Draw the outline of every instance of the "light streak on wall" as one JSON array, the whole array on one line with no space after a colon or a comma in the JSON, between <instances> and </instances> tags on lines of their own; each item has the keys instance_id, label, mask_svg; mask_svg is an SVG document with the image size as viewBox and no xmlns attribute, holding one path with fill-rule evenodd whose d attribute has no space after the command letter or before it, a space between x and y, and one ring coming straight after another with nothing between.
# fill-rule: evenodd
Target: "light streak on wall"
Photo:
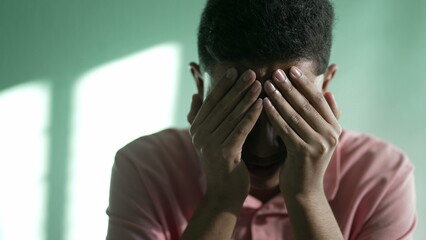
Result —
<instances>
[{"instance_id":1,"label":"light streak on wall","mask_svg":"<svg viewBox=\"0 0 426 240\"><path fill-rule=\"evenodd\" d=\"M10 88L0 92L0 208L0 239L8 240L19 239L44 239L44 235L46 188L46 169L48 150L50 95L50 89L46 81L36 80Z\"/></svg>"},{"instance_id":2,"label":"light streak on wall","mask_svg":"<svg viewBox=\"0 0 426 240\"><path fill-rule=\"evenodd\" d=\"M107 227L107 218L105 211L108 205L109 188L111 169L116 151L130 141L143 135L149 134L172 125L173 117L173 110L179 73L178 69L180 65L180 46L173 43L159 45L98 67L83 75L79 80L74 90L73 98L72 127L70 176L68 217L68 239L104 239Z\"/></svg>"}]
</instances>

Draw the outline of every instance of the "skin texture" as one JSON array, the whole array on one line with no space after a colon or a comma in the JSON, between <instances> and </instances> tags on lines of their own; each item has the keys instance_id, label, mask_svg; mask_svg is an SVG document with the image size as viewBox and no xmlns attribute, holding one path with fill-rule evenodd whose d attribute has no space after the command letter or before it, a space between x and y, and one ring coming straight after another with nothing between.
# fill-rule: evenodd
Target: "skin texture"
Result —
<instances>
[{"instance_id":1,"label":"skin texture","mask_svg":"<svg viewBox=\"0 0 426 240\"><path fill-rule=\"evenodd\" d=\"M191 71L197 85L198 93L193 96L191 109L187 119L191 123L190 132L207 177L207 193L188 225L182 239L230 239L243 202L249 193L265 202L277 194L282 194L288 207L289 215L297 239L341 239L343 238L326 199L322 185L324 174L338 141L341 129L337 120L339 112L333 95L326 90L337 69L336 65L329 66L325 74L318 76L314 74L314 65L311 61L302 60L298 61L261 64L248 61L219 63L214 65L207 71L202 71L197 64L191 63Z\"/></svg>"}]
</instances>

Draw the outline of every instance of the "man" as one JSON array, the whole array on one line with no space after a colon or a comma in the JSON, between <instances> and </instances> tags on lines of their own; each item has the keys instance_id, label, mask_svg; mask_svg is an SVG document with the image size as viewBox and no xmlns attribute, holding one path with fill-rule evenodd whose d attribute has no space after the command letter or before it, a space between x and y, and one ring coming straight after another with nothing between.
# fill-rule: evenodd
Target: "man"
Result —
<instances>
[{"instance_id":1,"label":"man","mask_svg":"<svg viewBox=\"0 0 426 240\"><path fill-rule=\"evenodd\" d=\"M328 0L276 0L266 1L244 0L209 0L205 8L199 26L198 45L200 65L191 62L190 67L198 92L194 94L188 120L191 125L189 130L170 129L133 141L118 152L112 174L110 204L108 209L109 221L108 239L355 239L410 239L416 222L413 174L413 167L405 155L395 147L374 137L342 129L338 122L339 112L335 99L327 89L337 70L337 65L328 65L332 39L333 9Z\"/></svg>"}]
</instances>

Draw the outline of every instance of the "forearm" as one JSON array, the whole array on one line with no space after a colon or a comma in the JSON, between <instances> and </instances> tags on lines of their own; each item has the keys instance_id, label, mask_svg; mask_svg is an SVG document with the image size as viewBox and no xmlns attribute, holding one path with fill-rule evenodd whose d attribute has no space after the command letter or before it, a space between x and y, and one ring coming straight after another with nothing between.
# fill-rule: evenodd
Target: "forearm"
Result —
<instances>
[{"instance_id":1,"label":"forearm","mask_svg":"<svg viewBox=\"0 0 426 240\"><path fill-rule=\"evenodd\" d=\"M324 239L329 240L339 239L344 239L343 236L331 209L325 195L322 193L315 196L298 196L286 197L285 199L290 219L296 239L311 239L320 240Z\"/></svg>"},{"instance_id":2,"label":"forearm","mask_svg":"<svg viewBox=\"0 0 426 240\"><path fill-rule=\"evenodd\" d=\"M247 168L242 159L241 152L248 135L258 120L263 108L262 101L259 97L262 91L260 82L256 78L255 71L247 70L239 78L237 68L230 68L223 77L215 85L204 100L202 88L198 94L194 95L190 113L188 115L188 120L191 124L189 131L195 148L197 152L207 180L207 193L191 218L183 235L182 239L231 239L242 205L250 190L250 175ZM198 66L192 66L194 71L200 74Z\"/></svg>"},{"instance_id":3,"label":"forearm","mask_svg":"<svg viewBox=\"0 0 426 240\"><path fill-rule=\"evenodd\" d=\"M190 240L195 239L205 240L210 239L231 239L242 204L228 204L223 201L218 200L214 200L205 196L203 200L191 218L185 231L181 239L186 239Z\"/></svg>"}]
</instances>

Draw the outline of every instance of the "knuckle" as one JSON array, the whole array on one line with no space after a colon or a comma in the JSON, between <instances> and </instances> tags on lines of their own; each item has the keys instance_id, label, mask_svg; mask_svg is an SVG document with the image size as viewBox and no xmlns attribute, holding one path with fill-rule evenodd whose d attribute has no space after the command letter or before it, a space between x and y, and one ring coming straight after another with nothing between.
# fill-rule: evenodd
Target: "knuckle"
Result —
<instances>
[{"instance_id":1,"label":"knuckle","mask_svg":"<svg viewBox=\"0 0 426 240\"><path fill-rule=\"evenodd\" d=\"M311 154L312 148L311 149L310 145L303 143L302 144L298 144L296 147L298 151L301 151Z\"/></svg>"},{"instance_id":2,"label":"knuckle","mask_svg":"<svg viewBox=\"0 0 426 240\"><path fill-rule=\"evenodd\" d=\"M300 123L300 116L296 114L293 114L290 118L290 119L295 125L299 125Z\"/></svg>"},{"instance_id":3,"label":"knuckle","mask_svg":"<svg viewBox=\"0 0 426 240\"><path fill-rule=\"evenodd\" d=\"M274 119L278 119L282 117L281 116L278 111L274 110L276 111L273 111L272 115Z\"/></svg>"},{"instance_id":4,"label":"knuckle","mask_svg":"<svg viewBox=\"0 0 426 240\"><path fill-rule=\"evenodd\" d=\"M236 121L238 117L236 113L233 112L229 114L226 120L225 120L227 124L230 123L232 123Z\"/></svg>"},{"instance_id":5,"label":"knuckle","mask_svg":"<svg viewBox=\"0 0 426 240\"><path fill-rule=\"evenodd\" d=\"M210 149L208 145L207 145L200 147L199 150L201 154L205 155L209 155Z\"/></svg>"},{"instance_id":6,"label":"knuckle","mask_svg":"<svg viewBox=\"0 0 426 240\"><path fill-rule=\"evenodd\" d=\"M329 149L328 144L327 144L323 142L319 142L318 145L318 154L322 155L323 154L327 153Z\"/></svg>"},{"instance_id":7,"label":"knuckle","mask_svg":"<svg viewBox=\"0 0 426 240\"><path fill-rule=\"evenodd\" d=\"M205 148L206 144L205 139L202 138L200 132L196 132L190 136L192 136L192 142L195 148L200 150L200 151Z\"/></svg>"},{"instance_id":8,"label":"knuckle","mask_svg":"<svg viewBox=\"0 0 426 240\"><path fill-rule=\"evenodd\" d=\"M193 135L192 138L192 142L194 146L196 149L200 149L201 147L201 145L198 137L196 136L198 135Z\"/></svg>"},{"instance_id":9,"label":"knuckle","mask_svg":"<svg viewBox=\"0 0 426 240\"><path fill-rule=\"evenodd\" d=\"M307 113L311 112L312 108L311 103L310 105L309 101L305 101L302 106L303 111Z\"/></svg>"},{"instance_id":10,"label":"knuckle","mask_svg":"<svg viewBox=\"0 0 426 240\"><path fill-rule=\"evenodd\" d=\"M249 109L246 113L244 117L243 117L245 120L245 124L243 125L248 125L246 124L252 122L257 121L258 117L257 115L257 111L253 110L254 109Z\"/></svg>"},{"instance_id":11,"label":"knuckle","mask_svg":"<svg viewBox=\"0 0 426 240\"><path fill-rule=\"evenodd\" d=\"M236 81L238 82L234 85L233 90L235 94L239 93L239 92L243 91L246 86L245 82L243 81Z\"/></svg>"},{"instance_id":12,"label":"knuckle","mask_svg":"<svg viewBox=\"0 0 426 240\"><path fill-rule=\"evenodd\" d=\"M252 104L255 99L257 99L257 96L255 92L250 91L250 92L246 94L242 100L241 100L243 105L248 105Z\"/></svg>"},{"instance_id":13,"label":"knuckle","mask_svg":"<svg viewBox=\"0 0 426 240\"><path fill-rule=\"evenodd\" d=\"M301 81L299 81L303 87L307 88L312 84L311 79L310 81L308 77L305 76L307 75L302 74L301 78L300 76Z\"/></svg>"},{"instance_id":14,"label":"knuckle","mask_svg":"<svg viewBox=\"0 0 426 240\"><path fill-rule=\"evenodd\" d=\"M333 136L331 139L331 143L333 147L337 146L339 142L339 138L337 136Z\"/></svg>"},{"instance_id":15,"label":"knuckle","mask_svg":"<svg viewBox=\"0 0 426 240\"><path fill-rule=\"evenodd\" d=\"M211 95L209 96L205 99L203 104L207 106L211 106L213 102Z\"/></svg>"},{"instance_id":16,"label":"knuckle","mask_svg":"<svg viewBox=\"0 0 426 240\"><path fill-rule=\"evenodd\" d=\"M217 105L217 106L219 109L220 110L224 112L226 112L228 109L228 103L227 105L224 101L220 101Z\"/></svg>"},{"instance_id":17,"label":"knuckle","mask_svg":"<svg viewBox=\"0 0 426 240\"><path fill-rule=\"evenodd\" d=\"M319 111L314 111L313 116L314 114L314 119L318 122L324 123L324 119L322 117L318 112Z\"/></svg>"},{"instance_id":18,"label":"knuckle","mask_svg":"<svg viewBox=\"0 0 426 240\"><path fill-rule=\"evenodd\" d=\"M292 132L291 131L292 129L286 124L282 124L281 129L280 127L280 131L284 134L287 135Z\"/></svg>"},{"instance_id":19,"label":"knuckle","mask_svg":"<svg viewBox=\"0 0 426 240\"><path fill-rule=\"evenodd\" d=\"M191 124L192 124L195 118L194 114L190 113L188 113L187 116L187 121Z\"/></svg>"},{"instance_id":20,"label":"knuckle","mask_svg":"<svg viewBox=\"0 0 426 240\"><path fill-rule=\"evenodd\" d=\"M294 87L292 84L288 85L287 89L286 87L285 90L288 94L291 94L293 92L294 88Z\"/></svg>"},{"instance_id":21,"label":"knuckle","mask_svg":"<svg viewBox=\"0 0 426 240\"><path fill-rule=\"evenodd\" d=\"M342 126L338 125L337 130L338 137L339 136L342 134L343 130Z\"/></svg>"},{"instance_id":22,"label":"knuckle","mask_svg":"<svg viewBox=\"0 0 426 240\"><path fill-rule=\"evenodd\" d=\"M237 164L241 160L239 156L238 157L238 153L235 149L228 147L223 147L222 149L221 147L220 154L221 154L220 157L225 160L229 163L233 162Z\"/></svg>"},{"instance_id":23,"label":"knuckle","mask_svg":"<svg viewBox=\"0 0 426 240\"><path fill-rule=\"evenodd\" d=\"M319 92L315 94L314 100L319 103L326 102L326 100L321 92Z\"/></svg>"},{"instance_id":24,"label":"knuckle","mask_svg":"<svg viewBox=\"0 0 426 240\"><path fill-rule=\"evenodd\" d=\"M337 146L337 145L339 141L338 135L337 137L335 134L329 134L328 138L327 140L330 145L330 146L334 147Z\"/></svg>"},{"instance_id":25,"label":"knuckle","mask_svg":"<svg viewBox=\"0 0 426 240\"><path fill-rule=\"evenodd\" d=\"M227 147L222 147L220 150L220 154L222 158L227 159L231 156L231 152L229 148Z\"/></svg>"},{"instance_id":26,"label":"knuckle","mask_svg":"<svg viewBox=\"0 0 426 240\"><path fill-rule=\"evenodd\" d=\"M326 139L329 144L334 147L338 145L340 136L341 135L343 130L341 126L339 125L335 127L334 126L333 130L332 130L326 135Z\"/></svg>"},{"instance_id":27,"label":"knuckle","mask_svg":"<svg viewBox=\"0 0 426 240\"><path fill-rule=\"evenodd\" d=\"M242 113L234 111L230 113L225 120L225 122L224 124L228 126L233 125L235 126L239 122L240 122L242 118L243 118Z\"/></svg>"},{"instance_id":28,"label":"knuckle","mask_svg":"<svg viewBox=\"0 0 426 240\"><path fill-rule=\"evenodd\" d=\"M341 115L341 111L338 107L336 110L336 115L334 116L338 119L339 119Z\"/></svg>"},{"instance_id":29,"label":"knuckle","mask_svg":"<svg viewBox=\"0 0 426 240\"><path fill-rule=\"evenodd\" d=\"M273 96L274 95L280 95L280 91L278 89L276 84L273 84L271 83L274 87L273 91L271 92Z\"/></svg>"},{"instance_id":30,"label":"knuckle","mask_svg":"<svg viewBox=\"0 0 426 240\"><path fill-rule=\"evenodd\" d=\"M189 133L192 137L193 139L196 132L196 130L194 126L195 125L191 125L189 129Z\"/></svg>"},{"instance_id":31,"label":"knuckle","mask_svg":"<svg viewBox=\"0 0 426 240\"><path fill-rule=\"evenodd\" d=\"M243 136L247 134L247 130L242 126L238 126L235 130L235 134L241 136Z\"/></svg>"},{"instance_id":32,"label":"knuckle","mask_svg":"<svg viewBox=\"0 0 426 240\"><path fill-rule=\"evenodd\" d=\"M279 128L278 133L282 136L291 136L295 133L293 133L293 129L287 124L279 124L280 127Z\"/></svg>"},{"instance_id":33,"label":"knuckle","mask_svg":"<svg viewBox=\"0 0 426 240\"><path fill-rule=\"evenodd\" d=\"M247 122L252 122L257 120L256 112L252 110L250 111L249 111L246 118Z\"/></svg>"},{"instance_id":34,"label":"knuckle","mask_svg":"<svg viewBox=\"0 0 426 240\"><path fill-rule=\"evenodd\" d=\"M227 87L230 81L228 80L230 79L224 78L220 80L215 87L219 89L223 89Z\"/></svg>"}]
</instances>

